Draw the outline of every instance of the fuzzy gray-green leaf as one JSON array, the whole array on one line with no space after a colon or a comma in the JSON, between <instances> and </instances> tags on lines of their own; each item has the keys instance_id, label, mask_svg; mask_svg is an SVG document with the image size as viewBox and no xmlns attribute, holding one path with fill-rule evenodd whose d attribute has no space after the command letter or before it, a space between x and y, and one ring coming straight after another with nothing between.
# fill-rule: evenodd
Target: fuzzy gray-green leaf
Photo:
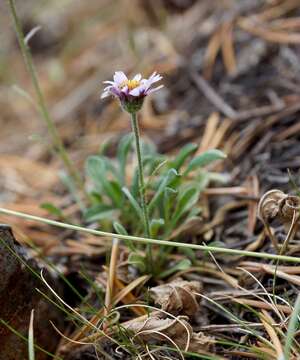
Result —
<instances>
[{"instance_id":1,"label":"fuzzy gray-green leaf","mask_svg":"<svg viewBox=\"0 0 300 360\"><path fill-rule=\"evenodd\" d=\"M188 165L184 173L184 175L186 175L190 172L198 168L204 167L217 160L225 159L226 155L221 151L217 149L212 149L206 151L199 155L193 158Z\"/></svg>"}]
</instances>

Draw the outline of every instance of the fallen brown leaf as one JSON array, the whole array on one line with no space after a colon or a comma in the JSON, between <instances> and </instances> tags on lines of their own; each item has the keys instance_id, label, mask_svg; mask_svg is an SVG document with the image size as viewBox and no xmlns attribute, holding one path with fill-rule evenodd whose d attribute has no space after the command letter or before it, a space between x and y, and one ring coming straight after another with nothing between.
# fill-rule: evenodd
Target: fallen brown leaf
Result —
<instances>
[{"instance_id":1,"label":"fallen brown leaf","mask_svg":"<svg viewBox=\"0 0 300 360\"><path fill-rule=\"evenodd\" d=\"M214 343L214 338L206 336L202 333L194 333L192 327L188 322L188 318L184 316L180 316L174 319L162 317L165 316L158 313L154 313L146 319L142 318L134 320L125 325L126 329L131 331L135 334L134 337L148 342L151 341L168 341L168 338L172 340L180 349L186 351L188 350L198 352L208 351Z\"/></svg>"},{"instance_id":2,"label":"fallen brown leaf","mask_svg":"<svg viewBox=\"0 0 300 360\"><path fill-rule=\"evenodd\" d=\"M198 312L200 308L195 296L193 292L200 292L202 287L200 282L196 281L186 281L179 278L169 283L161 285L151 288L150 293L153 298L157 304L161 305L163 310L169 312L173 314L182 314L190 316L194 316Z\"/></svg>"}]
</instances>

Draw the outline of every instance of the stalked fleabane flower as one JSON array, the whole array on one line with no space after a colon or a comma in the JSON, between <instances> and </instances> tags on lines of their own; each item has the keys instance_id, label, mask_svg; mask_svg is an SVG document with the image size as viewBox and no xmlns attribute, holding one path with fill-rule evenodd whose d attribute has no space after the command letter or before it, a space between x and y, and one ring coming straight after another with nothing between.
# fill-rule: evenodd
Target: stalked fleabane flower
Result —
<instances>
[{"instance_id":1,"label":"stalked fleabane flower","mask_svg":"<svg viewBox=\"0 0 300 360\"><path fill-rule=\"evenodd\" d=\"M130 113L134 113L138 111L142 106L144 98L151 93L160 89L164 86L162 85L152 88L153 84L161 80L163 77L155 72L147 79L142 79L142 75L140 74L135 75L132 79L128 79L126 75L122 71L118 71L114 73L113 81L104 81L104 83L109 84L104 90L102 94L101 98L104 98L110 95L117 97L120 101L122 106L126 111Z\"/></svg>"}]
</instances>

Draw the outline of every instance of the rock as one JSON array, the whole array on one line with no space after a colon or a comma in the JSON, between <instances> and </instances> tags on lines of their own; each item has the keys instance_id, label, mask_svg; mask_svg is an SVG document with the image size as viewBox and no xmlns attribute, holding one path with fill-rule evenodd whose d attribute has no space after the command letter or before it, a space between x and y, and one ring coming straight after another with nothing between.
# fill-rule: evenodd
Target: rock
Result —
<instances>
[{"instance_id":1,"label":"rock","mask_svg":"<svg viewBox=\"0 0 300 360\"><path fill-rule=\"evenodd\" d=\"M53 321L62 330L63 322L63 317L57 308L36 291L36 287L40 289L45 293L49 293L40 279L32 273L29 267L34 270L37 274L40 274L41 268L34 259L30 258L25 250L15 239L10 226L0 224L0 319L2 320L0 324L0 360L23 360L28 358L28 350L27 342L17 335L6 326L4 322L20 334L27 338L31 309L35 309L34 324L34 343L49 352L55 351L59 340L59 336L50 323L49 320ZM48 358L46 354L36 349L36 360L43 360ZM56 286L54 279L45 272L48 281Z\"/></svg>"}]
</instances>

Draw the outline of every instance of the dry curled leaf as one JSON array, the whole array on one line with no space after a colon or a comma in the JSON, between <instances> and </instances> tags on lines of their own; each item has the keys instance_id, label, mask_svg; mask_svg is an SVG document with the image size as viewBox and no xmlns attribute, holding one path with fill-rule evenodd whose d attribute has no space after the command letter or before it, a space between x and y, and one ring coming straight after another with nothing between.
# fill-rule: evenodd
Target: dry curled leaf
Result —
<instances>
[{"instance_id":1,"label":"dry curled leaf","mask_svg":"<svg viewBox=\"0 0 300 360\"><path fill-rule=\"evenodd\" d=\"M158 313L154 313L150 316L145 319L137 319L130 322L126 328L145 340L153 339L161 340L165 340L165 336L158 334L160 333L164 334L172 338L180 337L187 340L188 336L192 336L191 335L193 331L191 327L187 321L187 317L181 316L175 319L168 318L164 318Z\"/></svg>"},{"instance_id":2,"label":"dry curled leaf","mask_svg":"<svg viewBox=\"0 0 300 360\"><path fill-rule=\"evenodd\" d=\"M214 343L214 338L206 336L202 333L194 333L192 328L188 321L188 317L182 316L173 319L164 317L158 313L154 313L146 319L137 319L132 321L125 326L127 330L131 331L135 334L134 337L147 342L153 341L154 342L167 342L169 337L181 350L188 350L198 352L209 350Z\"/></svg>"},{"instance_id":3,"label":"dry curled leaf","mask_svg":"<svg viewBox=\"0 0 300 360\"><path fill-rule=\"evenodd\" d=\"M265 221L269 221L274 219L278 215L281 201L286 198L286 194L285 194L280 190L273 189L264 194L260 200L258 207L258 215L261 220Z\"/></svg>"},{"instance_id":4,"label":"dry curled leaf","mask_svg":"<svg viewBox=\"0 0 300 360\"><path fill-rule=\"evenodd\" d=\"M163 310L169 312L173 314L179 314L179 313L190 316L194 316L199 310L199 305L195 296L193 292L200 292L201 288L201 283L197 281L186 281L182 279L178 278L172 282L151 288L150 293L153 298L157 304L161 305Z\"/></svg>"},{"instance_id":5,"label":"dry curled leaf","mask_svg":"<svg viewBox=\"0 0 300 360\"><path fill-rule=\"evenodd\" d=\"M281 252L284 252L288 247L290 239L294 237L298 229L299 224L300 212L300 197L293 195L288 195L280 190L273 189L264 194L260 201L258 205L258 216L264 224L267 232L274 246L277 251L279 250L278 242L271 230L269 223L273 220L278 219L282 223L284 227L287 232L286 238L282 245Z\"/></svg>"},{"instance_id":6,"label":"dry curled leaf","mask_svg":"<svg viewBox=\"0 0 300 360\"><path fill-rule=\"evenodd\" d=\"M280 190L273 189L264 194L259 203L258 208L258 215L261 220L265 222L271 221L277 218L285 225L291 223L295 212L300 212L300 197L286 194Z\"/></svg>"}]
</instances>

